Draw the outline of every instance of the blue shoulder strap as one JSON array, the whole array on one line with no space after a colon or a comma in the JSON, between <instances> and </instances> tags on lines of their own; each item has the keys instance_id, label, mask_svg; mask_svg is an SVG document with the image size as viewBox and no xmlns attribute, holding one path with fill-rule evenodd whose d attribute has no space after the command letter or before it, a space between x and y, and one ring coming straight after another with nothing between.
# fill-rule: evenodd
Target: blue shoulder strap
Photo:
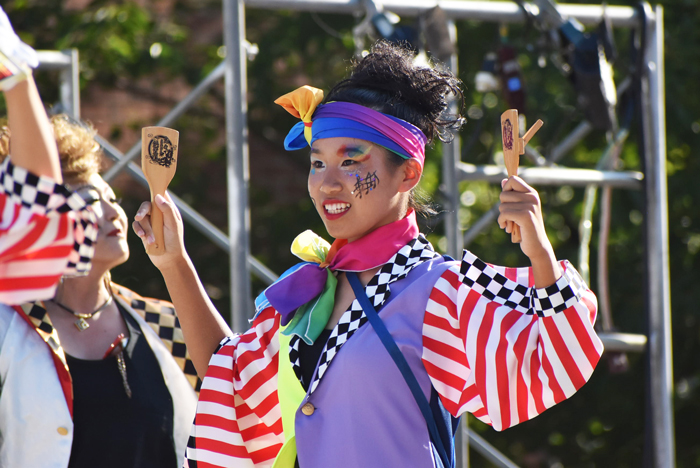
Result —
<instances>
[{"instance_id":1,"label":"blue shoulder strap","mask_svg":"<svg viewBox=\"0 0 700 468\"><path fill-rule=\"evenodd\" d=\"M408 363L369 300L355 272L346 272L346 275L358 301L362 307L370 323L401 372L408 386L426 421L431 438L437 450L443 466L448 467L452 465L444 447L443 440L437 427L432 409Z\"/></svg>"}]
</instances>

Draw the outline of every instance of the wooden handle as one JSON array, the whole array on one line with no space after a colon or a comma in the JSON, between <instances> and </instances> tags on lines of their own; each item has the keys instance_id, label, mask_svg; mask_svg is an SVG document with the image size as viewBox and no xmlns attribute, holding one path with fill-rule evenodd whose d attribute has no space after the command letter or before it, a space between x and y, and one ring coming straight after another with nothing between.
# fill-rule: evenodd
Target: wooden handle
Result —
<instances>
[{"instance_id":1,"label":"wooden handle","mask_svg":"<svg viewBox=\"0 0 700 468\"><path fill-rule=\"evenodd\" d=\"M146 251L150 255L161 255L165 253L164 236L164 226L163 213L155 203L155 194L151 193L151 215L150 219L155 240L154 244L147 245Z\"/></svg>"},{"instance_id":2,"label":"wooden handle","mask_svg":"<svg viewBox=\"0 0 700 468\"><path fill-rule=\"evenodd\" d=\"M502 114L501 119L501 124L503 147L504 161L508 177L518 174L518 170L520 153L520 145L518 112L516 109L509 109ZM520 230L519 226L511 221L507 221L507 226L511 231L511 241L518 244L521 240Z\"/></svg>"},{"instance_id":3,"label":"wooden handle","mask_svg":"<svg viewBox=\"0 0 700 468\"><path fill-rule=\"evenodd\" d=\"M523 135L522 140L523 143L522 146L521 154L524 154L524 147L535 134L542 126L543 125L543 121L539 118L528 131Z\"/></svg>"},{"instance_id":4,"label":"wooden handle","mask_svg":"<svg viewBox=\"0 0 700 468\"><path fill-rule=\"evenodd\" d=\"M520 150L519 152L520 145L518 113L516 109L511 109L504 112L501 117L501 124L503 147L504 161L508 176L517 175L519 163Z\"/></svg>"},{"instance_id":5,"label":"wooden handle","mask_svg":"<svg viewBox=\"0 0 700 468\"><path fill-rule=\"evenodd\" d=\"M155 243L147 246L146 250L149 255L161 255L165 252L163 214L161 210L155 204L155 195L165 196L165 192L174 175L177 163L179 136L179 132L173 129L162 127L143 127L142 132L142 168L150 187L151 199L151 222Z\"/></svg>"},{"instance_id":6,"label":"wooden handle","mask_svg":"<svg viewBox=\"0 0 700 468\"><path fill-rule=\"evenodd\" d=\"M543 121L539 118L528 131L519 140L519 153L524 155L525 151L525 147L530 140L535 134L543 125ZM520 243L522 239L521 237L520 228L517 224L515 224L512 231L511 238L512 242L516 243ZM517 110L516 113L517 116Z\"/></svg>"},{"instance_id":7,"label":"wooden handle","mask_svg":"<svg viewBox=\"0 0 700 468\"><path fill-rule=\"evenodd\" d=\"M511 221L507 222L512 226L511 235L511 239L512 243L520 243L522 239L519 225Z\"/></svg>"},{"instance_id":8,"label":"wooden handle","mask_svg":"<svg viewBox=\"0 0 700 468\"><path fill-rule=\"evenodd\" d=\"M501 119L501 125L503 145L504 161L508 177L517 175L519 163L519 156L525 152L525 147L529 141L542 126L543 122L540 118L525 134L522 138L519 135L519 128L518 111L515 109L509 109L502 114ZM511 229L511 239L513 243L518 243L522 240L519 226L510 221L506 222Z\"/></svg>"},{"instance_id":9,"label":"wooden handle","mask_svg":"<svg viewBox=\"0 0 700 468\"><path fill-rule=\"evenodd\" d=\"M512 223L511 239L512 243L520 243L522 240L520 229L519 225L515 223L511 222L508 223Z\"/></svg>"}]
</instances>

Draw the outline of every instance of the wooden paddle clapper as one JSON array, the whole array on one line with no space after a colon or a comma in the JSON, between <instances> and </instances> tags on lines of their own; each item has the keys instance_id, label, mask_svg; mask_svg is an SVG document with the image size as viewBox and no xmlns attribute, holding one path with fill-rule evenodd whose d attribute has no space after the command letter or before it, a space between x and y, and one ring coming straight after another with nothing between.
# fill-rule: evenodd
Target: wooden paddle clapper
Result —
<instances>
[{"instance_id":1,"label":"wooden paddle clapper","mask_svg":"<svg viewBox=\"0 0 700 468\"><path fill-rule=\"evenodd\" d=\"M142 128L142 169L150 187L151 201L151 222L155 243L147 246L146 250L149 255L162 255L165 251L164 237L163 212L155 205L155 195L165 196L165 192L174 175L177 164L179 137L179 132L171 128L151 126Z\"/></svg>"},{"instance_id":2,"label":"wooden paddle clapper","mask_svg":"<svg viewBox=\"0 0 700 468\"><path fill-rule=\"evenodd\" d=\"M503 146L504 160L508 177L517 175L520 155L524 154L526 145L544 123L539 118L532 127L520 138L518 112L516 109L509 109L502 114L501 119L501 125ZM518 244L521 240L520 228L517 224L513 225L510 221L508 223L511 228L511 241Z\"/></svg>"}]
</instances>

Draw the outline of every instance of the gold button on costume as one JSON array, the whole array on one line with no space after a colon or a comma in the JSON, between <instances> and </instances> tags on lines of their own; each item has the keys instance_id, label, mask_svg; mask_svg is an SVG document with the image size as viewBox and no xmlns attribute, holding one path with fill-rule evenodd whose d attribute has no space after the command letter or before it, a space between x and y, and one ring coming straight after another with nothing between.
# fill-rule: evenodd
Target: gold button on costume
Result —
<instances>
[{"instance_id":1,"label":"gold button on costume","mask_svg":"<svg viewBox=\"0 0 700 468\"><path fill-rule=\"evenodd\" d=\"M309 416L313 414L315 410L315 408L313 404L308 402L302 406L301 410L303 414Z\"/></svg>"}]
</instances>

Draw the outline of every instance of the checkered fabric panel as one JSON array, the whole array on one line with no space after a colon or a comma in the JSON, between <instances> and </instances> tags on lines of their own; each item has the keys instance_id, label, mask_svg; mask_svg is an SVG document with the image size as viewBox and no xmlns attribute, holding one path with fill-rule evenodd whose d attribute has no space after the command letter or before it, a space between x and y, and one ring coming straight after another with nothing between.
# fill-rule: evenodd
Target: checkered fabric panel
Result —
<instances>
[{"instance_id":1,"label":"checkered fabric panel","mask_svg":"<svg viewBox=\"0 0 700 468\"><path fill-rule=\"evenodd\" d=\"M98 233L95 214L91 211L85 211L81 213L81 218L76 220L74 224L74 231L79 239L74 242L73 251L70 256L64 274L68 276L77 276L89 273L91 266L91 261L94 254L94 246Z\"/></svg>"},{"instance_id":2,"label":"checkered fabric panel","mask_svg":"<svg viewBox=\"0 0 700 468\"><path fill-rule=\"evenodd\" d=\"M463 255L460 272L463 277L461 282L488 299L525 314L534 314L531 297L532 289L508 279L493 268L475 256L470 252L465 250Z\"/></svg>"},{"instance_id":3,"label":"checkered fabric panel","mask_svg":"<svg viewBox=\"0 0 700 468\"><path fill-rule=\"evenodd\" d=\"M419 235L396 253L369 282L365 289L366 294L377 311L383 306L390 294L390 284L405 277L415 267L426 261L440 256L433 249L430 243L423 236ZM336 355L357 330L367 322L367 318L358 301L354 300L349 308L343 315L333 330L329 339L322 352L317 371L310 389L310 394L314 391ZM301 373L300 368L297 369L290 350L290 360L298 377Z\"/></svg>"},{"instance_id":4,"label":"checkered fabric panel","mask_svg":"<svg viewBox=\"0 0 700 468\"><path fill-rule=\"evenodd\" d=\"M297 335L292 335L289 346L289 354L290 362L297 378L304 386L303 377L301 371L300 355L299 350L299 346L302 339Z\"/></svg>"},{"instance_id":5,"label":"checkered fabric panel","mask_svg":"<svg viewBox=\"0 0 700 468\"><path fill-rule=\"evenodd\" d=\"M35 327L37 332L56 354L66 367L65 354L60 344L58 334L53 326L47 311L40 301L35 303L26 303L21 305L20 308L29 319Z\"/></svg>"},{"instance_id":6,"label":"checkered fabric panel","mask_svg":"<svg viewBox=\"0 0 700 468\"><path fill-rule=\"evenodd\" d=\"M72 193L58 211L62 210L67 211L66 207L77 214L74 224L74 231L76 239L67 266L65 274L69 276L82 275L89 273L91 266L91 261L94 254L94 245L98 235L97 220L95 213L85 203L82 197L76 193Z\"/></svg>"},{"instance_id":7,"label":"checkered fabric panel","mask_svg":"<svg viewBox=\"0 0 700 468\"><path fill-rule=\"evenodd\" d=\"M198 378L185 344L183 334L173 306L170 302L142 297L128 289L113 283L112 287L114 294L122 298L144 319L160 338L186 376L192 387L198 390L201 383Z\"/></svg>"},{"instance_id":8,"label":"checkered fabric panel","mask_svg":"<svg viewBox=\"0 0 700 468\"><path fill-rule=\"evenodd\" d=\"M542 317L550 316L563 311L580 301L582 295L587 289L586 283L574 268L569 266L567 261L564 265L565 269L563 275L556 283L546 288L538 289L533 288L533 298L535 313Z\"/></svg>"},{"instance_id":9,"label":"checkered fabric panel","mask_svg":"<svg viewBox=\"0 0 700 468\"><path fill-rule=\"evenodd\" d=\"M46 333L51 334L54 330L46 309L37 303L28 303L22 305L22 308L27 316L28 316L36 328Z\"/></svg>"},{"instance_id":10,"label":"checkered fabric panel","mask_svg":"<svg viewBox=\"0 0 700 468\"><path fill-rule=\"evenodd\" d=\"M587 289L586 284L573 267L567 267L568 262L563 262L564 274L556 283L546 288L539 289L527 287L508 279L468 251L465 250L461 265L462 283L466 285L488 299L525 314L536 314L541 317L551 316L566 309L579 301L582 295Z\"/></svg>"},{"instance_id":11,"label":"checkered fabric panel","mask_svg":"<svg viewBox=\"0 0 700 468\"><path fill-rule=\"evenodd\" d=\"M32 214L49 217L52 212L63 214L71 211L75 213L73 228L76 240L64 274L70 276L88 274L94 252L94 244L98 234L96 216L81 196L70 191L64 186L47 177L39 177L23 168L15 166L10 162L10 158L6 158L0 169L0 190L4 191L9 198Z\"/></svg>"},{"instance_id":12,"label":"checkered fabric panel","mask_svg":"<svg viewBox=\"0 0 700 468\"><path fill-rule=\"evenodd\" d=\"M76 211L85 206L85 202L80 197L68 203L71 193L62 185L47 177L39 177L23 168L14 165L10 162L10 158L6 158L0 171L0 186L7 196L15 202L39 215L46 215L48 211L53 210L64 212L74 209L73 204L77 203Z\"/></svg>"}]
</instances>

